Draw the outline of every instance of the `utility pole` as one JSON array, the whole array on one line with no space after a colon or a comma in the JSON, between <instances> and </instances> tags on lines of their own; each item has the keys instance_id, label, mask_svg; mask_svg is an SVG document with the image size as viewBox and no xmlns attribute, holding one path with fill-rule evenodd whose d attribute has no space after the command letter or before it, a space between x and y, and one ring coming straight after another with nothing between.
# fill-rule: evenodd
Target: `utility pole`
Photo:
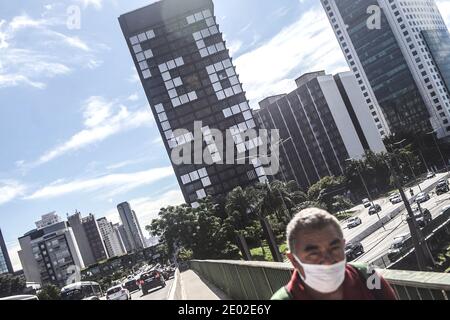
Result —
<instances>
[{"instance_id":1,"label":"utility pole","mask_svg":"<svg viewBox=\"0 0 450 320\"><path fill-rule=\"evenodd\" d=\"M393 167L388 162L386 162L393 176L395 187L398 189L408 214L407 221L413 243L415 249L415 253L419 270L422 271L426 271L427 266L433 266L433 259L430 251L420 229L418 228L416 220L408 199L405 194L403 189L399 182L397 174Z\"/></svg>"},{"instance_id":2,"label":"utility pole","mask_svg":"<svg viewBox=\"0 0 450 320\"><path fill-rule=\"evenodd\" d=\"M444 164L447 173L449 170L448 165L446 160L445 162L445 159L437 141L435 135L435 131L433 131L426 134L428 135L432 135L433 139L434 142L439 152L441 158Z\"/></svg>"}]
</instances>

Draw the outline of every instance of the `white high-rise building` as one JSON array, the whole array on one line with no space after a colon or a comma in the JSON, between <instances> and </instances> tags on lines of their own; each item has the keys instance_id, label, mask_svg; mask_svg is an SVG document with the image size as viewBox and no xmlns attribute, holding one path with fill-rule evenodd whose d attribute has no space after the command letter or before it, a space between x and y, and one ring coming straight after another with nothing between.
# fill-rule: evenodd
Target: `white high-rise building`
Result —
<instances>
[{"instance_id":1,"label":"white high-rise building","mask_svg":"<svg viewBox=\"0 0 450 320\"><path fill-rule=\"evenodd\" d=\"M34 282L42 285L49 284L53 284L61 287L80 280L81 279L80 272L85 266L75 237L71 227L65 221L48 224L49 220L55 221L56 214L52 213L53 218L47 219L51 216L46 215L41 221L48 221L43 223L36 223L40 228L31 231L19 238L20 247L19 256L27 282Z\"/></svg>"},{"instance_id":2,"label":"white high-rise building","mask_svg":"<svg viewBox=\"0 0 450 320\"><path fill-rule=\"evenodd\" d=\"M112 223L107 220L107 219L103 217L97 220L99 228L107 250L109 257L113 257L122 255L126 253L124 250L124 246L117 232Z\"/></svg>"},{"instance_id":3,"label":"white high-rise building","mask_svg":"<svg viewBox=\"0 0 450 320\"><path fill-rule=\"evenodd\" d=\"M372 116L380 133L384 136L406 131L428 133L434 130L439 138L450 136L450 102L449 93L450 77L448 73L450 69L448 57L450 53L442 44L450 45L450 34L434 0L321 0L322 4L349 65L356 77L359 85L369 106ZM448 58L440 59L444 53Z\"/></svg>"},{"instance_id":4,"label":"white high-rise building","mask_svg":"<svg viewBox=\"0 0 450 320\"><path fill-rule=\"evenodd\" d=\"M59 216L56 212L52 212L41 216L41 220L35 222L37 229L41 229L47 226L60 222L61 220Z\"/></svg>"},{"instance_id":5,"label":"white high-rise building","mask_svg":"<svg viewBox=\"0 0 450 320\"><path fill-rule=\"evenodd\" d=\"M137 251L145 248L145 239L142 233L138 219L135 212L131 208L128 202L125 202L118 205L117 208L128 240L129 246L130 244L131 251Z\"/></svg>"}]
</instances>

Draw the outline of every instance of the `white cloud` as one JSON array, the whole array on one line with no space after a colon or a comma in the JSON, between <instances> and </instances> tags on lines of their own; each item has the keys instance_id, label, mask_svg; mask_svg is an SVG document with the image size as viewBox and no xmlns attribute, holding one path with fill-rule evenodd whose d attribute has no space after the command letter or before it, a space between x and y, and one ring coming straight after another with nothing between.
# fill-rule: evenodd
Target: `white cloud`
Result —
<instances>
[{"instance_id":1,"label":"white cloud","mask_svg":"<svg viewBox=\"0 0 450 320\"><path fill-rule=\"evenodd\" d=\"M231 57L232 56L236 54L242 48L243 44L244 43L240 40L236 39L236 40L231 41L227 43L227 46L230 52Z\"/></svg>"},{"instance_id":2,"label":"white cloud","mask_svg":"<svg viewBox=\"0 0 450 320\"><path fill-rule=\"evenodd\" d=\"M113 170L118 169L132 165L142 163L148 160L148 158L142 158L138 159L128 160L113 164L106 167L107 170Z\"/></svg>"},{"instance_id":3,"label":"white cloud","mask_svg":"<svg viewBox=\"0 0 450 320\"><path fill-rule=\"evenodd\" d=\"M16 181L10 180L5 180L1 181L0 179L0 205L4 204L13 200L16 198L21 196L25 192L26 188L25 186Z\"/></svg>"},{"instance_id":4,"label":"white cloud","mask_svg":"<svg viewBox=\"0 0 450 320\"><path fill-rule=\"evenodd\" d=\"M235 60L241 80L247 92L247 96L251 101L253 106L267 96L275 94L286 93L295 88L294 80L303 73L311 71L322 70L332 73L349 69L348 68L343 55L322 7L316 6L305 13L294 23L286 27L271 39L257 48L240 56Z\"/></svg>"},{"instance_id":5,"label":"white cloud","mask_svg":"<svg viewBox=\"0 0 450 320\"><path fill-rule=\"evenodd\" d=\"M448 0L437 0L436 2L441 14L442 14L444 20L449 28L450 28L450 1Z\"/></svg>"},{"instance_id":6,"label":"white cloud","mask_svg":"<svg viewBox=\"0 0 450 320\"><path fill-rule=\"evenodd\" d=\"M96 10L100 10L101 9L103 4L103 0L77 0L78 3L82 4L84 8L90 7L91 6L95 8Z\"/></svg>"},{"instance_id":7,"label":"white cloud","mask_svg":"<svg viewBox=\"0 0 450 320\"><path fill-rule=\"evenodd\" d=\"M134 102L138 100L139 100L139 94L137 93L135 93L131 95L126 99L133 102Z\"/></svg>"},{"instance_id":8,"label":"white cloud","mask_svg":"<svg viewBox=\"0 0 450 320\"><path fill-rule=\"evenodd\" d=\"M146 197L133 199L128 201L138 217L141 228L145 231L145 226L150 224L153 219L157 218L160 209L169 206L169 205L174 206L179 205L185 202L184 198L179 188L164 192L166 193L161 194L150 197ZM105 213L107 219L114 222L118 222L120 221L118 213L116 208L114 208ZM147 235L149 233L143 233Z\"/></svg>"},{"instance_id":9,"label":"white cloud","mask_svg":"<svg viewBox=\"0 0 450 320\"><path fill-rule=\"evenodd\" d=\"M173 167L167 167L157 168L149 170L131 173L119 174L111 174L93 178L81 180L76 180L67 182L59 180L52 183L36 191L32 194L24 198L28 200L41 199L45 199L63 196L69 194L79 192L89 192L101 190L103 195L109 197L122 193L124 193L141 186L148 185L167 177L173 175Z\"/></svg>"},{"instance_id":10,"label":"white cloud","mask_svg":"<svg viewBox=\"0 0 450 320\"><path fill-rule=\"evenodd\" d=\"M76 36L70 36L51 30L52 27L65 25L65 18L57 17L34 19L25 14L11 18L9 22L0 19L0 88L24 85L40 89L46 89L46 79L69 74L77 66L93 69L103 63L94 57L94 50L83 40ZM102 46L96 44L96 48Z\"/></svg>"},{"instance_id":11,"label":"white cloud","mask_svg":"<svg viewBox=\"0 0 450 320\"><path fill-rule=\"evenodd\" d=\"M146 108L136 111L131 111L124 105L115 101L108 101L104 98L99 96L93 96L86 100L83 107L84 128L75 134L66 141L43 154L36 163L29 165L32 167L37 166L50 161L67 153L78 150L92 144L100 142L111 136L124 131L144 126L152 125L152 115Z\"/></svg>"}]
</instances>

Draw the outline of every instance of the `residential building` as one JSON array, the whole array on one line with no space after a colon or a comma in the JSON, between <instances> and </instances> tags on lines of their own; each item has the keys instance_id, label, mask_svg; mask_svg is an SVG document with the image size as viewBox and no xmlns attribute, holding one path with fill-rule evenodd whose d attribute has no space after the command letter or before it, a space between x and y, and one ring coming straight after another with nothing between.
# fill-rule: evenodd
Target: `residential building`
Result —
<instances>
[{"instance_id":1,"label":"residential building","mask_svg":"<svg viewBox=\"0 0 450 320\"><path fill-rule=\"evenodd\" d=\"M3 236L1 229L0 230L0 274L8 273L12 274L14 272L9 255Z\"/></svg>"},{"instance_id":2,"label":"residential building","mask_svg":"<svg viewBox=\"0 0 450 320\"><path fill-rule=\"evenodd\" d=\"M145 248L144 237L137 217L135 213L131 208L128 202L124 202L116 206L117 207L122 224L124 228L127 241L130 247L130 251L127 252L132 252L141 250Z\"/></svg>"},{"instance_id":3,"label":"residential building","mask_svg":"<svg viewBox=\"0 0 450 320\"><path fill-rule=\"evenodd\" d=\"M113 224L103 217L97 220L100 231L102 235L103 240L108 253L109 257L113 257L120 256L126 253L123 249L124 246L117 234L113 225Z\"/></svg>"}]
</instances>

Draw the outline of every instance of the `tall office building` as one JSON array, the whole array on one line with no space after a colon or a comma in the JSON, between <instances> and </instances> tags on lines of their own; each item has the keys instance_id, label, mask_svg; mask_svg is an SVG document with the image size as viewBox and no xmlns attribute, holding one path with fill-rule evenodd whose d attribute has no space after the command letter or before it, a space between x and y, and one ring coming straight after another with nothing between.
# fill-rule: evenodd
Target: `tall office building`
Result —
<instances>
[{"instance_id":1,"label":"tall office building","mask_svg":"<svg viewBox=\"0 0 450 320\"><path fill-rule=\"evenodd\" d=\"M275 178L286 181L295 180L302 189L306 191L310 186L325 176L339 176L344 173L345 161L350 158L360 159L368 149L377 152L386 151L380 136L372 119L362 93L357 84L356 79L351 72L340 73L335 76L326 75L324 71L305 74L296 80L297 87L292 93L269 97L260 102L260 109L256 116L262 127L269 129L278 129L282 143L280 147L280 172Z\"/></svg>"},{"instance_id":2,"label":"tall office building","mask_svg":"<svg viewBox=\"0 0 450 320\"><path fill-rule=\"evenodd\" d=\"M253 115L215 18L213 1L209 0L163 0L132 12L122 15L119 21L166 148L169 155L173 149L187 144L194 145L190 153L192 159L196 150L201 156L204 149L212 162L201 159L193 164L174 164L171 158L175 173L186 202L198 206L197 200L210 196L225 194L237 186L245 186L258 181L267 181L264 175L257 176L257 169L262 165L255 161L240 165L234 164L224 164L226 157L225 153L218 149L216 142L211 135L211 129L217 129L224 133L229 129L233 130L232 137L236 143L235 150L244 153L250 146L241 142L240 135L248 129L256 127ZM201 152L193 142L195 136L194 121L202 121L203 139L198 139L203 146ZM184 133L173 132L177 129L185 129Z\"/></svg>"},{"instance_id":3,"label":"tall office building","mask_svg":"<svg viewBox=\"0 0 450 320\"><path fill-rule=\"evenodd\" d=\"M117 207L122 224L124 227L126 237L130 247L130 252L140 250L145 248L144 237L141 230L137 217L135 213L131 208L128 202L125 202L117 205Z\"/></svg>"},{"instance_id":4,"label":"tall office building","mask_svg":"<svg viewBox=\"0 0 450 320\"><path fill-rule=\"evenodd\" d=\"M438 65L443 53L439 42L448 40L448 31L434 0L321 0L334 31L350 67L355 74L379 131L383 136L404 131L427 132L435 130L439 138L450 136L450 102L448 89L444 81L444 71ZM448 50L443 62L448 64Z\"/></svg>"},{"instance_id":5,"label":"tall office building","mask_svg":"<svg viewBox=\"0 0 450 320\"><path fill-rule=\"evenodd\" d=\"M124 254L128 252L127 248L123 240L122 235L120 231L120 229L121 225L118 223L114 224L112 226L117 236L121 249Z\"/></svg>"},{"instance_id":6,"label":"tall office building","mask_svg":"<svg viewBox=\"0 0 450 320\"><path fill-rule=\"evenodd\" d=\"M90 214L86 217L82 218L80 213L77 212L73 215L68 217L68 222L72 229L78 244L84 263L86 267L108 258L108 254L96 220L93 214Z\"/></svg>"},{"instance_id":7,"label":"tall office building","mask_svg":"<svg viewBox=\"0 0 450 320\"><path fill-rule=\"evenodd\" d=\"M117 229L122 240L125 250L125 252L131 252L133 251L131 245L129 241L128 236L125 230L125 228L123 224L119 224L117 227Z\"/></svg>"},{"instance_id":8,"label":"tall office building","mask_svg":"<svg viewBox=\"0 0 450 320\"><path fill-rule=\"evenodd\" d=\"M108 254L111 257L119 256L125 254L124 249L123 251L124 246L117 234L113 225L113 224L103 217L97 220L99 228L103 238Z\"/></svg>"},{"instance_id":9,"label":"tall office building","mask_svg":"<svg viewBox=\"0 0 450 320\"><path fill-rule=\"evenodd\" d=\"M0 230L0 274L9 273L13 274L12 273L14 272L9 255L7 249L2 233L1 228Z\"/></svg>"},{"instance_id":10,"label":"tall office building","mask_svg":"<svg viewBox=\"0 0 450 320\"><path fill-rule=\"evenodd\" d=\"M50 224L45 216L37 225L42 227L31 231L19 238L20 247L19 256L27 282L31 282L38 283L42 285L49 284L53 284L61 287L79 280L81 276L80 271L84 267L84 263L79 248L71 227L64 221L60 221L59 217L55 220L56 214L52 212L54 224ZM41 223L44 219L45 223Z\"/></svg>"},{"instance_id":11,"label":"tall office building","mask_svg":"<svg viewBox=\"0 0 450 320\"><path fill-rule=\"evenodd\" d=\"M52 213L45 214L41 216L41 219L35 222L37 229L40 229L45 227L56 223L61 222L60 216L55 213L57 212L50 212Z\"/></svg>"}]
</instances>

